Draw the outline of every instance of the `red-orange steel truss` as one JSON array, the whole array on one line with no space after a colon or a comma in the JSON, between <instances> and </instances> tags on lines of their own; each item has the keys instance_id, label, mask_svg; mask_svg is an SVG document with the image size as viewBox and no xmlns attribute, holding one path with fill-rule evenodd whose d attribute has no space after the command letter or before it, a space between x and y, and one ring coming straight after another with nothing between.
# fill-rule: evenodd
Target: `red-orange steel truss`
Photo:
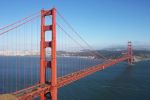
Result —
<instances>
[{"instance_id":1,"label":"red-orange steel truss","mask_svg":"<svg viewBox=\"0 0 150 100\"><path fill-rule=\"evenodd\" d=\"M51 87L49 91L52 91L50 92L51 94L51 99L53 100L57 100L57 75L56 58L56 9L54 8L51 10L42 10L41 13L41 33L40 50L40 84L45 84L47 80L46 79L46 72L47 68L50 68L51 70L51 78L48 80L52 80L50 82ZM45 41L45 35L46 31L52 31L51 34L52 32L52 37L51 41ZM47 61L46 58L46 48L51 48L51 60ZM52 16L52 25L45 25L46 18L45 20L46 15L47 16ZM41 93L41 97L40 95L41 100L45 100L46 99L45 94L46 93Z\"/></svg>"}]
</instances>

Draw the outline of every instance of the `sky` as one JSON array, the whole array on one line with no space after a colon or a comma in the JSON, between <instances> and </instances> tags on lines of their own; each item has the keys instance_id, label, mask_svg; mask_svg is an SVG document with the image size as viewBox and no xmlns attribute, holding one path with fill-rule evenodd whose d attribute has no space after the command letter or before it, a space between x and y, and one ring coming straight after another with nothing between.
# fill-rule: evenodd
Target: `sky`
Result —
<instances>
[{"instance_id":1,"label":"sky","mask_svg":"<svg viewBox=\"0 0 150 100\"><path fill-rule=\"evenodd\" d=\"M134 45L139 45L150 46L150 38L149 40L150 34L150 0L12 0L14 1L6 0L1 0L0 3L0 27L4 26L13 22L42 9L49 9L53 7L57 7L55 8L60 11L67 20L80 34L89 44L96 48L104 48L109 46L122 45L126 44L128 41L132 41Z\"/></svg>"}]
</instances>

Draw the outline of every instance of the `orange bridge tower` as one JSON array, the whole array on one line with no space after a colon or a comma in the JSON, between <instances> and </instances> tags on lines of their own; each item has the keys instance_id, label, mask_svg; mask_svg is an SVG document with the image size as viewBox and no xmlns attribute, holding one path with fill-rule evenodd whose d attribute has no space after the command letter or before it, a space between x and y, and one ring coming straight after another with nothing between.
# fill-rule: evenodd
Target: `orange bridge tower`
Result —
<instances>
[{"instance_id":1,"label":"orange bridge tower","mask_svg":"<svg viewBox=\"0 0 150 100\"><path fill-rule=\"evenodd\" d=\"M50 83L51 87L49 91L51 91L51 100L57 100L57 73L56 56L56 9L54 8L50 10L41 10L41 33L40 50L40 84L44 84L47 82L45 81L50 81ZM49 60L46 59L46 48L51 48L51 56ZM46 25L45 21L47 16L51 16L52 20L52 25ZM45 37L46 31L51 31L51 40L47 41L46 42ZM51 71L50 79L48 80L46 80L46 70L49 68ZM45 94L43 93L41 93L41 97L40 95L41 100L46 100Z\"/></svg>"}]
</instances>

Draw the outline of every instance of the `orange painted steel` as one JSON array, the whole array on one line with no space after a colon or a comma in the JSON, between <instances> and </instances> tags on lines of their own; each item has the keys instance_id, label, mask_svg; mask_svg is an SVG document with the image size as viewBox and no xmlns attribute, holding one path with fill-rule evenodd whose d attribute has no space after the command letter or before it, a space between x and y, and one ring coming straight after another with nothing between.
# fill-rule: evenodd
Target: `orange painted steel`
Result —
<instances>
[{"instance_id":1,"label":"orange painted steel","mask_svg":"<svg viewBox=\"0 0 150 100\"><path fill-rule=\"evenodd\" d=\"M44 12L46 11L42 10L41 13L41 34L40 49L40 84L45 84L46 78L46 73L45 58L45 28L44 30L45 22L45 17ZM42 94L41 92L40 97L41 98L39 99L44 100L46 99L43 92Z\"/></svg>"},{"instance_id":2,"label":"orange painted steel","mask_svg":"<svg viewBox=\"0 0 150 100\"><path fill-rule=\"evenodd\" d=\"M87 68L73 73L57 78L57 87L55 88L60 88L73 82L78 80L91 74L104 69L113 65L129 59L130 59L131 56L125 55L123 57L107 61L101 64L95 65L97 66L92 66ZM40 96L41 93L45 94L49 92L50 92L54 91L52 89L52 85L50 84L38 84L30 88L18 91L18 92L13 93L13 95L14 95L20 100L30 100L36 97Z\"/></svg>"},{"instance_id":3,"label":"orange painted steel","mask_svg":"<svg viewBox=\"0 0 150 100\"><path fill-rule=\"evenodd\" d=\"M47 68L50 68L51 70L51 79L48 80L51 80L51 89L48 91L51 91L51 99L53 100L57 100L57 75L56 58L56 9L54 8L51 10L42 10L41 13L41 33L40 50L40 84L45 84L46 82L46 72ZM46 59L46 54L45 49L49 47L50 49L51 47L51 61L49 60L48 62ZM52 18L52 25L45 25L45 18L46 16L50 16L51 14ZM51 31L52 37L51 41L45 41L45 35L46 31ZM41 100L45 100L46 99L45 95L46 94L42 92L40 95Z\"/></svg>"},{"instance_id":4,"label":"orange painted steel","mask_svg":"<svg viewBox=\"0 0 150 100\"><path fill-rule=\"evenodd\" d=\"M52 42L51 46L52 50L50 51L52 51L51 58L51 79L52 77L51 82L51 100L57 100L57 72L56 57L56 10L54 7L52 10Z\"/></svg>"},{"instance_id":5,"label":"orange painted steel","mask_svg":"<svg viewBox=\"0 0 150 100\"><path fill-rule=\"evenodd\" d=\"M56 52L56 9L54 8L50 10L42 10L41 13L41 32L40 51L40 82L31 87L26 88L22 90L21 90L11 94L14 95L20 100L30 100L35 98L36 97L40 97L41 100L46 100L46 94L49 93L51 94L51 100L57 100L57 89L69 84L80 79L98 71L102 70L115 64L119 63L123 61L128 60L128 63L131 64L132 62L132 47L131 42L128 42L128 50L127 54L122 56L122 57L116 59L108 60L102 63L95 66L92 66L82 70L57 78ZM46 59L46 53L45 49L49 47L50 49L51 47L51 61L49 60L48 62ZM51 41L45 41L45 32L51 30L52 36ZM48 16L52 16L52 25L45 25L45 17ZM48 80L46 80L46 72L47 68L50 68L51 70L51 78ZM46 82L47 81L49 82Z\"/></svg>"},{"instance_id":6,"label":"orange painted steel","mask_svg":"<svg viewBox=\"0 0 150 100\"><path fill-rule=\"evenodd\" d=\"M132 54L133 56L132 49L132 42L130 40L128 43L128 56L130 56L130 58L128 60L128 64L132 64L133 59Z\"/></svg>"}]
</instances>

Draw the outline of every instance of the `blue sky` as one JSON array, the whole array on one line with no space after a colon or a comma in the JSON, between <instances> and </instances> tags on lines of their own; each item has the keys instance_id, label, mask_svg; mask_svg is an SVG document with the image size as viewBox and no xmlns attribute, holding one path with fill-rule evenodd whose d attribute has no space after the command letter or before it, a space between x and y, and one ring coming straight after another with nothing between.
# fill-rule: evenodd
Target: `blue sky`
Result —
<instances>
[{"instance_id":1,"label":"blue sky","mask_svg":"<svg viewBox=\"0 0 150 100\"><path fill-rule=\"evenodd\" d=\"M12 0L14 1L6 0L2 0L4 1L0 1L0 27L6 25L24 17L38 11L43 8L48 9L53 7L54 5L65 17L74 27L77 30L81 33L80 35L90 44L97 48L105 47L115 45L119 45L126 44L128 40L132 40L135 45L149 45L150 43L150 38L149 40L150 34L150 1L148 0Z\"/></svg>"}]
</instances>

